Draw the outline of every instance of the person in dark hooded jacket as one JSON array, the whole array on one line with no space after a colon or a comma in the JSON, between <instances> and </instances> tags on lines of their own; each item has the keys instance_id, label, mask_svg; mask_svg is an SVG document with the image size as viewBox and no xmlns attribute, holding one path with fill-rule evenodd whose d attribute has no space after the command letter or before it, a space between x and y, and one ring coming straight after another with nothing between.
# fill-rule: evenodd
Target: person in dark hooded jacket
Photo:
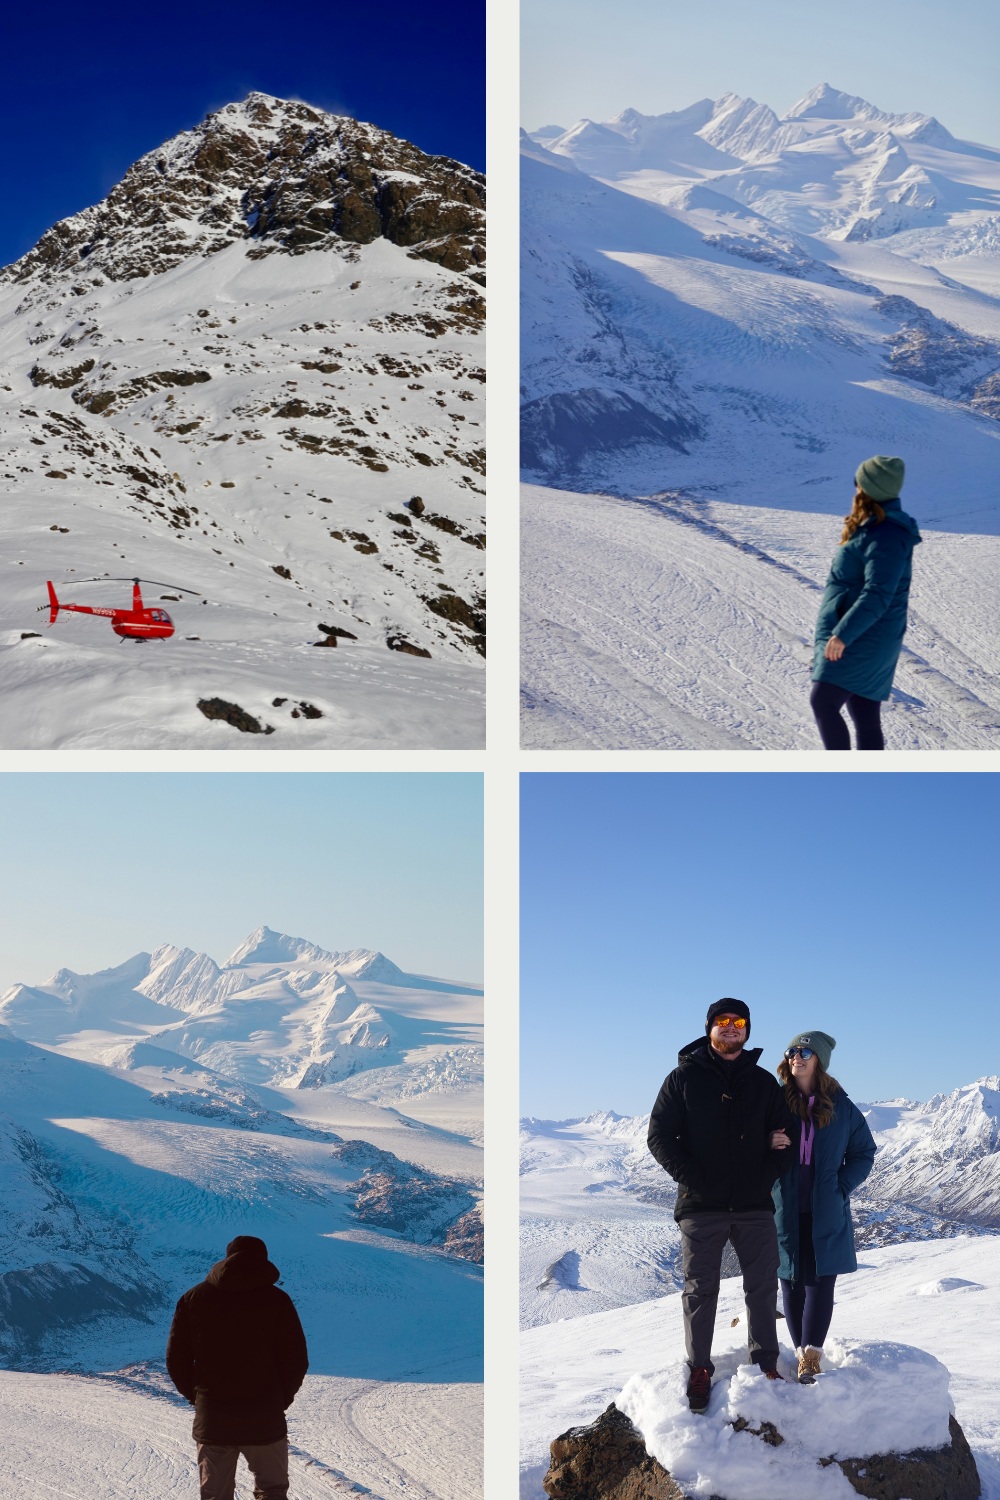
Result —
<instances>
[{"instance_id":1,"label":"person in dark hooded jacket","mask_svg":"<svg viewBox=\"0 0 1000 1500\"><path fill-rule=\"evenodd\" d=\"M285 1500L289 1488L286 1413L308 1370L307 1343L292 1299L275 1285L281 1273L268 1259L265 1242L253 1236L238 1236L227 1245L226 1258L213 1266L204 1280L178 1300L167 1344L167 1372L180 1393L196 1407L192 1435L197 1442L201 1500L233 1500L238 1456L242 1451L254 1476L256 1500Z\"/></svg>"},{"instance_id":2,"label":"person in dark hooded jacket","mask_svg":"<svg viewBox=\"0 0 1000 1500\"><path fill-rule=\"evenodd\" d=\"M815 637L813 683L810 701L825 750L851 750L850 733L840 711L845 705L854 723L858 750L884 750L879 704L889 698L906 628L912 554L921 537L915 521L901 509L899 497L906 469L902 458L878 455L863 462L856 472L856 492L819 608Z\"/></svg>"},{"instance_id":3,"label":"person in dark hooded jacket","mask_svg":"<svg viewBox=\"0 0 1000 1500\"><path fill-rule=\"evenodd\" d=\"M750 1027L749 1009L743 1002L729 997L709 1007L704 1036L680 1050L678 1065L663 1083L650 1115L648 1146L652 1155L679 1184L674 1215L681 1229L684 1284L682 1299L689 1378L688 1399L692 1411L706 1410L714 1366L711 1357L722 1257L727 1241L731 1241L741 1266L747 1310L750 1357L770 1379L777 1379L778 1342L775 1329L779 1252L774 1220L773 1183L791 1165L788 1133L793 1118L778 1082L758 1062L762 1049L745 1050Z\"/></svg>"}]
</instances>

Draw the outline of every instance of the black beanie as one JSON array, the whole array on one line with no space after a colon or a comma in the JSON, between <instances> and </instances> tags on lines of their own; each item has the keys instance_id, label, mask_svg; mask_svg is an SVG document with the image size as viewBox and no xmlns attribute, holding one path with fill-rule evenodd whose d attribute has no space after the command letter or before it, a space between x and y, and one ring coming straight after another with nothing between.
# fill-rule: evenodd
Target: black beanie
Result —
<instances>
[{"instance_id":1,"label":"black beanie","mask_svg":"<svg viewBox=\"0 0 1000 1500\"><path fill-rule=\"evenodd\" d=\"M262 1256L265 1260L267 1257L267 1248L264 1241L254 1236L241 1235L230 1241L226 1248L226 1258L241 1252Z\"/></svg>"},{"instance_id":2,"label":"black beanie","mask_svg":"<svg viewBox=\"0 0 1000 1500\"><path fill-rule=\"evenodd\" d=\"M707 1015L705 1027L706 1036L710 1033L713 1022L716 1016L720 1014L731 1014L742 1017L747 1021L746 1036L750 1035L750 1015L749 1008L741 1001L730 997L721 999L710 1006Z\"/></svg>"}]
</instances>

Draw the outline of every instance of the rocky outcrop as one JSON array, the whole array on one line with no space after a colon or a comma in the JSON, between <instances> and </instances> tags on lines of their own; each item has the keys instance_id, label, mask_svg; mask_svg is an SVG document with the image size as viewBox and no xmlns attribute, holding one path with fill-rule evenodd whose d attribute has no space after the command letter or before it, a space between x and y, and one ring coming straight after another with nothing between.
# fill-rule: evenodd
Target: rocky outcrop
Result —
<instances>
[{"instance_id":1,"label":"rocky outcrop","mask_svg":"<svg viewBox=\"0 0 1000 1500\"><path fill-rule=\"evenodd\" d=\"M551 1443L551 1465L542 1483L546 1493L555 1500L690 1500L656 1458L648 1454L641 1436L629 1419L612 1403L594 1424L570 1429ZM870 1500L979 1500L981 1487L975 1461L959 1422L950 1417L951 1446L841 1460L824 1459L822 1465L837 1463L856 1492ZM742 1430L776 1447L784 1440L768 1422L759 1431L743 1425Z\"/></svg>"},{"instance_id":2,"label":"rocky outcrop","mask_svg":"<svg viewBox=\"0 0 1000 1500\"><path fill-rule=\"evenodd\" d=\"M881 298L875 303L875 310L888 321L896 322L899 329L886 340L890 351L887 363L894 374L926 386L946 396L968 401L985 415L997 416L1000 412L996 394L1000 387L1000 343L992 339L971 335L956 325L939 318L906 297L894 295Z\"/></svg>"},{"instance_id":3,"label":"rocky outcrop","mask_svg":"<svg viewBox=\"0 0 1000 1500\"><path fill-rule=\"evenodd\" d=\"M372 1228L388 1229L415 1243L441 1246L453 1254L481 1264L483 1257L483 1234L481 1214L475 1195L466 1185L415 1166L364 1141L349 1140L333 1152L343 1163L362 1168L361 1178L347 1186L355 1194L354 1217Z\"/></svg>"},{"instance_id":4,"label":"rocky outcrop","mask_svg":"<svg viewBox=\"0 0 1000 1500\"><path fill-rule=\"evenodd\" d=\"M57 223L0 278L20 282L77 269L118 282L171 270L192 254L211 255L236 242L246 242L252 259L275 252L297 254L316 249L343 249L385 238L420 258L485 281L485 177L453 159L431 155L375 126L254 91L241 103L230 103L136 162L103 202Z\"/></svg>"}]
</instances>

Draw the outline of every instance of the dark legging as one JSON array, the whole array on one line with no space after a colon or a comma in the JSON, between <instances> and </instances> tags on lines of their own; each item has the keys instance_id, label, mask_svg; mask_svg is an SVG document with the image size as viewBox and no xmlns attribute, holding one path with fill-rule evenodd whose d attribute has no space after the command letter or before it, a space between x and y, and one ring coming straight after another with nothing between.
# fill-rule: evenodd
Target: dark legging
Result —
<instances>
[{"instance_id":1,"label":"dark legging","mask_svg":"<svg viewBox=\"0 0 1000 1500\"><path fill-rule=\"evenodd\" d=\"M818 681L813 684L810 702L824 747L828 750L851 750L849 731L840 711L845 705L854 724L858 750L885 750L880 720L880 702L854 694L830 682Z\"/></svg>"},{"instance_id":2,"label":"dark legging","mask_svg":"<svg viewBox=\"0 0 1000 1500\"><path fill-rule=\"evenodd\" d=\"M832 1318L836 1275L817 1276L812 1235L812 1214L799 1215L800 1276L795 1282L780 1281L786 1324L795 1349L804 1348L808 1345L818 1349L822 1349Z\"/></svg>"}]
</instances>

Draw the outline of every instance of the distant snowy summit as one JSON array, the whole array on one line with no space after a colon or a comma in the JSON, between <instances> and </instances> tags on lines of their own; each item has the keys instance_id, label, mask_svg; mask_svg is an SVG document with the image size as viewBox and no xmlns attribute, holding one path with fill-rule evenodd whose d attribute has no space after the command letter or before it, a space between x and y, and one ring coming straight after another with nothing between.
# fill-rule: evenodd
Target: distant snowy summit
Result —
<instances>
[{"instance_id":1,"label":"distant snowy summit","mask_svg":"<svg viewBox=\"0 0 1000 1500\"><path fill-rule=\"evenodd\" d=\"M905 229L944 222L948 212L986 213L1000 209L1000 191L986 181L974 202L968 197L968 173L948 168L966 154L982 158L985 149L957 141L935 117L917 112L893 115L865 101L823 83L810 90L780 119L769 106L733 93L702 100L682 110L649 116L628 108L606 123L584 119L562 132L552 125L526 135L521 144L526 153L542 160L558 159L586 174L620 182L639 174L665 174L675 180L710 179L716 192L750 206L787 229L853 240L885 237Z\"/></svg>"},{"instance_id":2,"label":"distant snowy summit","mask_svg":"<svg viewBox=\"0 0 1000 1500\"><path fill-rule=\"evenodd\" d=\"M335 952L323 950L305 940L274 932L265 925L254 930L225 961L223 968L230 969L253 963L319 962L334 967L338 972L351 974L355 978L367 978L388 984L406 984L406 975L381 953L363 949Z\"/></svg>"},{"instance_id":3,"label":"distant snowy summit","mask_svg":"<svg viewBox=\"0 0 1000 1500\"><path fill-rule=\"evenodd\" d=\"M54 225L29 253L0 273L0 280L23 282L79 267L115 282L161 274L195 253L206 257L242 240L251 259L281 251L290 254L386 239L417 257L485 281L485 177L468 166L446 157L431 156L376 126L255 91L240 103L231 102L138 160L102 202Z\"/></svg>"},{"instance_id":4,"label":"distant snowy summit","mask_svg":"<svg viewBox=\"0 0 1000 1500\"><path fill-rule=\"evenodd\" d=\"M188 1058L203 1071L243 1083L300 1089L335 1086L357 1077L368 1091L386 1099L477 1088L481 1073L477 990L404 972L377 950L332 951L261 925L219 966L209 955L168 944L96 974L83 975L61 968L42 986L14 985L0 997L0 1023L19 1039L48 1044L113 1068L168 1067ZM422 992L415 1018L411 992ZM439 991L437 1005L422 993Z\"/></svg>"}]
</instances>

